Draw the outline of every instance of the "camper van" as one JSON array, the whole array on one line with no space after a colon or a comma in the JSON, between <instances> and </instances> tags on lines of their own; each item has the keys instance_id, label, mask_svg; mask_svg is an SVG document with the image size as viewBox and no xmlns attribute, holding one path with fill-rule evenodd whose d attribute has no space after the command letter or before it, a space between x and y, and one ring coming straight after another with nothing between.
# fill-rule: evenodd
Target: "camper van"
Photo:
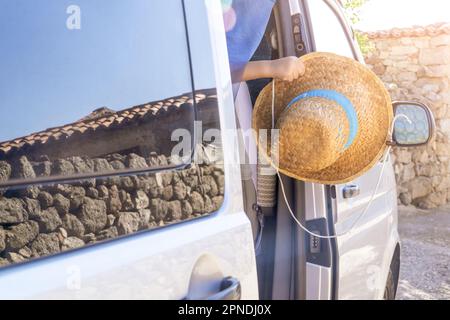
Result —
<instances>
[{"instance_id":1,"label":"camper van","mask_svg":"<svg viewBox=\"0 0 450 320\"><path fill-rule=\"evenodd\" d=\"M238 113L253 106L258 94L271 79L237 84L231 82L225 34L236 21L230 1L211 0L49 1L10 1L0 0L0 70L0 299L197 299L220 300L254 299L319 300L352 299L395 299L399 277L400 242L397 226L397 197L395 176L391 160L388 156L355 181L341 185L318 185L281 176L273 195L273 208L256 207L256 179L253 166L236 160L247 158L252 143L241 134L252 126ZM353 31L345 17L340 2L333 0L277 0L262 41L253 59L273 59L289 56L302 56L315 51L330 52L364 62ZM396 126L390 143L392 147L415 147L427 144L433 136L434 120L428 108L420 103L394 102L395 115L406 114L412 121L408 127Z\"/></svg>"}]
</instances>

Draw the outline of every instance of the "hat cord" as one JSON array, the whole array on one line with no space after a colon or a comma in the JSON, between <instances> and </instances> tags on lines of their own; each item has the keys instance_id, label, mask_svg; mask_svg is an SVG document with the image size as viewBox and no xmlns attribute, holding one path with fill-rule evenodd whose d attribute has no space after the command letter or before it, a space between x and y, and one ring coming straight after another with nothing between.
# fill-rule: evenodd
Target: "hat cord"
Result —
<instances>
[{"instance_id":1,"label":"hat cord","mask_svg":"<svg viewBox=\"0 0 450 320\"><path fill-rule=\"evenodd\" d=\"M271 108L272 116L272 129L276 128L275 127L275 79L273 79L272 86L272 104Z\"/></svg>"},{"instance_id":2,"label":"hat cord","mask_svg":"<svg viewBox=\"0 0 450 320\"><path fill-rule=\"evenodd\" d=\"M276 172L278 177L280 181L281 190L284 198L284 200L292 218L301 229L310 235L317 238L322 239L335 239L342 236L349 234L353 231L355 227L360 221L367 213L373 202L378 192L384 173L388 159L390 155L390 151L392 150L392 146L389 146L385 152L383 159L383 163L381 171L376 185L373 193L370 199L365 208L362 212L352 224L348 230L340 234L329 236L327 236L316 234L307 229L297 218L295 215L287 198L283 181L279 170L275 167ZM274 116L275 94L275 78L272 83L272 129L274 128L275 114ZM409 123L413 122L405 115L401 114L394 117L389 133L391 137L394 130L395 123L401 118L405 118ZM315 214L316 212L315 199L315 195L313 190L313 202L314 200L313 208Z\"/></svg>"}]
</instances>

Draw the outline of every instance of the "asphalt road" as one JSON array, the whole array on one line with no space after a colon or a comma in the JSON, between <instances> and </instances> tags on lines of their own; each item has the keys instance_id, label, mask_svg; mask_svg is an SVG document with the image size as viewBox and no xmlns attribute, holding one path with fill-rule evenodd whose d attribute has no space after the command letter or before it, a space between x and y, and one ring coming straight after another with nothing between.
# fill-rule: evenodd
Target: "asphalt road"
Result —
<instances>
[{"instance_id":1,"label":"asphalt road","mask_svg":"<svg viewBox=\"0 0 450 320\"><path fill-rule=\"evenodd\" d=\"M399 230L402 242L400 280L397 298L403 300L416 299L450 299L450 206L430 211L419 210L414 208L400 208L399 217Z\"/></svg>"}]
</instances>

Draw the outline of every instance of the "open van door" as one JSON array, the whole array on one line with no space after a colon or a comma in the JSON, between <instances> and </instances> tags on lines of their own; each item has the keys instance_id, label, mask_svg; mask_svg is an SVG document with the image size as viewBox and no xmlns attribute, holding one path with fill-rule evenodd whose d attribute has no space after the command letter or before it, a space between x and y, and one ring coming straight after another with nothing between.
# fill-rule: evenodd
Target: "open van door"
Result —
<instances>
[{"instance_id":1,"label":"open van door","mask_svg":"<svg viewBox=\"0 0 450 320\"><path fill-rule=\"evenodd\" d=\"M295 250L297 257L288 271L295 283L295 292L282 294L276 291L280 296L301 299L379 299L383 296L391 261L398 243L396 185L392 164L389 158L379 189L366 215L359 220L351 233L347 232L355 221L359 219L371 199L382 168L381 162L363 176L345 185L327 186L297 181L289 183L292 192L291 201L298 218L311 232L325 236L343 235L336 238L322 239L308 235L294 223L296 246ZM284 56L291 55L299 56L315 51L330 52L349 57L365 63L353 34L344 17L340 6L335 0L290 0L278 2L279 12L278 21ZM289 214L284 207L283 215L290 219ZM276 272L275 276L282 277L282 272ZM286 220L285 226L292 225Z\"/></svg>"},{"instance_id":2,"label":"open van door","mask_svg":"<svg viewBox=\"0 0 450 320\"><path fill-rule=\"evenodd\" d=\"M273 299L326 300L335 299L336 267L336 250L335 241L331 239L319 239L315 237L311 237L295 223L289 212L288 203L298 220L314 233L325 236L334 234L333 218L331 214L329 198L329 187L295 180L284 176L282 178L288 204L284 200L284 195L279 187L278 194L277 222L275 256L274 277L274 286L272 295ZM301 56L314 51L314 44L307 18L307 7L303 1L295 0L278 1L275 12L280 56Z\"/></svg>"},{"instance_id":3,"label":"open van door","mask_svg":"<svg viewBox=\"0 0 450 320\"><path fill-rule=\"evenodd\" d=\"M382 159L368 172L356 180L343 185L332 186L330 194L336 235L342 235L337 238L337 252L336 267L338 274L336 286L338 290L335 295L340 299L379 299L383 297L390 266L393 255L398 242L397 223L397 198L395 177L392 164L389 157L384 170L380 185L375 196L374 194L383 166ZM306 1L316 51L328 51L355 59L364 62L353 33L347 23L339 5L334 1ZM373 197L373 202L367 207Z\"/></svg>"}]
</instances>

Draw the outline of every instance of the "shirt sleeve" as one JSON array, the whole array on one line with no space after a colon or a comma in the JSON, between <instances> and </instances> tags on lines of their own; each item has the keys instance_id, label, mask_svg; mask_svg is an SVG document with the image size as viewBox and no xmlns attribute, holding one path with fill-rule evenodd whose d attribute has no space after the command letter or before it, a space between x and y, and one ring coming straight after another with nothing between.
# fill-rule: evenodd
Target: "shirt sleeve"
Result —
<instances>
[{"instance_id":1,"label":"shirt sleeve","mask_svg":"<svg viewBox=\"0 0 450 320\"><path fill-rule=\"evenodd\" d=\"M239 82L242 77L242 73L245 66L251 59L263 37L268 22L270 18L271 12L276 0L233 0L231 7L224 9L224 18L230 67L233 83Z\"/></svg>"}]
</instances>

